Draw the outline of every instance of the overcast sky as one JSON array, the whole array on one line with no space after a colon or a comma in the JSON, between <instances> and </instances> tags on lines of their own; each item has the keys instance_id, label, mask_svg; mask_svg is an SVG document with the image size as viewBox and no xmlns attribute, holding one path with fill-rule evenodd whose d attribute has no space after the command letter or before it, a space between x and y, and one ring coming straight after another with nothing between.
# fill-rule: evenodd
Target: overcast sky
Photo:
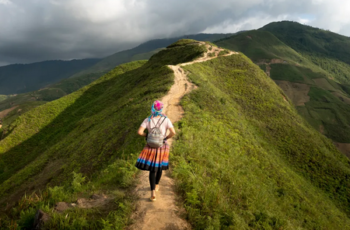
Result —
<instances>
[{"instance_id":1,"label":"overcast sky","mask_svg":"<svg viewBox=\"0 0 350 230\"><path fill-rule=\"evenodd\" d=\"M127 48L131 48L140 43L156 38L174 37L186 34L207 33L232 33L242 30L257 29L272 21L290 20L299 22L345 35L350 37L350 0L344 0L188 0L50 0L0 0L0 66L13 63L28 63L45 60L62 59L66 60L106 56Z\"/></svg>"}]
</instances>

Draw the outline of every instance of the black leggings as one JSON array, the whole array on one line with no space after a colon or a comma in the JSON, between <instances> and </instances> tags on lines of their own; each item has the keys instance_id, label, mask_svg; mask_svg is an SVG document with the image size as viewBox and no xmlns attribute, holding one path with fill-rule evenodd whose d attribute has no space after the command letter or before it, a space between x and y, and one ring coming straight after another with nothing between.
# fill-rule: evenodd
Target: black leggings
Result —
<instances>
[{"instance_id":1,"label":"black leggings","mask_svg":"<svg viewBox=\"0 0 350 230\"><path fill-rule=\"evenodd\" d=\"M150 188L151 186L151 191L154 190L155 190L155 186L157 183L158 185L162 175L162 170L159 170L161 171L155 172L150 171L149 176Z\"/></svg>"}]
</instances>

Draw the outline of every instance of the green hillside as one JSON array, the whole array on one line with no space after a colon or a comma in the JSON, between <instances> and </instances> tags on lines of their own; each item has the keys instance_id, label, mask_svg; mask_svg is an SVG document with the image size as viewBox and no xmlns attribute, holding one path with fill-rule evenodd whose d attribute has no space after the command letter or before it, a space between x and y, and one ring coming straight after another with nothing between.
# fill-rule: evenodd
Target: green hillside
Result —
<instances>
[{"instance_id":1,"label":"green hillside","mask_svg":"<svg viewBox=\"0 0 350 230\"><path fill-rule=\"evenodd\" d=\"M186 116L175 125L178 132L171 154L172 172L177 182L178 189L184 200L187 216L194 229L350 229L350 201L350 161L335 149L331 141L311 128L298 114L290 102L283 99L284 92L244 55L238 54L182 67L189 72L189 78L199 87L181 101ZM145 142L135 133L141 122L149 113L150 106L154 100L163 97L169 90L174 78L173 72L166 65L187 62L201 56L207 49L191 40L184 40L156 54L148 62L142 61L133 62L119 66L91 84L71 94L38 107L20 116L11 126L11 131L0 143L0 225L6 227L18 225L22 228L31 226L35 212L39 208L50 215L51 219L47 224L47 229L121 229L130 223L128 219L136 199L132 192L136 170L134 163ZM82 197L86 198L96 193L105 194L111 199L107 206L91 209L72 208L61 213L54 211L54 204L59 201L73 202ZM29 195L36 191L38 195Z\"/></svg>"},{"instance_id":2,"label":"green hillside","mask_svg":"<svg viewBox=\"0 0 350 230\"><path fill-rule=\"evenodd\" d=\"M303 25L295 22L284 21L280 22L275 22L267 25L259 30L265 30L270 32L283 42L331 74L337 82L345 84L350 84L350 38L328 31Z\"/></svg>"},{"instance_id":3,"label":"green hillside","mask_svg":"<svg viewBox=\"0 0 350 230\"><path fill-rule=\"evenodd\" d=\"M243 55L233 55L183 67L190 73L189 78L200 87L181 101L186 115L178 125L181 130L173 152L174 174L179 183L179 187L185 199L185 206L188 212L188 217L197 229L231 229L259 229L349 229L349 191L350 161L336 150L331 141L312 129L297 113L291 104L283 99L283 92L255 65Z\"/></svg>"},{"instance_id":4,"label":"green hillside","mask_svg":"<svg viewBox=\"0 0 350 230\"><path fill-rule=\"evenodd\" d=\"M132 205L133 197L129 190L136 172L134 165L137 155L144 145L144 141L135 134L142 120L149 114L149 108L155 98L159 98L166 94L173 82L174 74L166 65L189 61L201 55L206 49L195 44L161 51L148 62L144 61L133 62L119 66L92 84L62 98L38 107L24 114L11 124L5 138L0 141L0 204L1 216L0 223L7 226L11 224L10 219L20 219L17 223L22 227L31 225L35 212L39 208L49 212L57 201L71 202L80 197L88 197L95 193L104 193L113 199L108 204L108 209L80 210L71 210L67 212L71 218L67 219L64 214L54 213L50 228L61 228L77 229L89 226L93 229L101 229L111 224L119 229L127 223ZM38 192L40 197L33 202L33 196L29 196L34 190ZM19 201L23 205L8 209ZM86 183L81 186L84 177ZM46 185L51 187L45 190ZM21 198L26 193L27 197ZM39 189L45 192L39 193Z\"/></svg>"},{"instance_id":5,"label":"green hillside","mask_svg":"<svg viewBox=\"0 0 350 230\"><path fill-rule=\"evenodd\" d=\"M101 59L85 59L81 60L61 61L47 61L28 64L14 64L0 67L0 94L6 94L4 95L23 93L32 91L37 90L44 87L48 85L69 77L72 75L97 63Z\"/></svg>"},{"instance_id":6,"label":"green hillside","mask_svg":"<svg viewBox=\"0 0 350 230\"><path fill-rule=\"evenodd\" d=\"M241 33L225 39L216 42L217 45L230 49L239 51L245 54L257 64L283 89L285 93L292 101L301 115L315 128L336 142L343 143L350 143L350 107L349 109L350 96L349 91L343 90L348 88L346 84L340 84L335 81L336 77L326 70L322 68L302 53L297 52L268 31L264 30L254 30Z\"/></svg>"},{"instance_id":7,"label":"green hillside","mask_svg":"<svg viewBox=\"0 0 350 230\"><path fill-rule=\"evenodd\" d=\"M248 32L243 32L224 39L219 40L215 42L218 45L233 50L239 51L245 54L255 62L280 58L293 63L300 63L303 59L299 54L276 38L275 36L267 32L263 31L252 30Z\"/></svg>"}]
</instances>

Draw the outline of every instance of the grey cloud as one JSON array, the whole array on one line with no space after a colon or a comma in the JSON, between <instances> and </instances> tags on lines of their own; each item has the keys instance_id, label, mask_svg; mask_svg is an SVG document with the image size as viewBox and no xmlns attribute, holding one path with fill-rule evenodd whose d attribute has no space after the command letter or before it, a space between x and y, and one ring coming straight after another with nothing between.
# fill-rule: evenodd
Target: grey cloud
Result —
<instances>
[{"instance_id":1,"label":"grey cloud","mask_svg":"<svg viewBox=\"0 0 350 230\"><path fill-rule=\"evenodd\" d=\"M53 59L65 59L99 57L103 57L121 50L132 47L142 42L156 38L162 38L203 32L235 32L241 30L258 28L271 21L284 19L291 20L306 20L310 25L350 35L350 20L345 16L350 14L350 5L344 0L342 5L340 0L297 1L293 0L247 0L243 1L235 0L193 0L189 1L179 0L103 0L99 1L71 0L0 0L0 65L12 63L25 63ZM342 13L337 15L337 11Z\"/></svg>"}]
</instances>

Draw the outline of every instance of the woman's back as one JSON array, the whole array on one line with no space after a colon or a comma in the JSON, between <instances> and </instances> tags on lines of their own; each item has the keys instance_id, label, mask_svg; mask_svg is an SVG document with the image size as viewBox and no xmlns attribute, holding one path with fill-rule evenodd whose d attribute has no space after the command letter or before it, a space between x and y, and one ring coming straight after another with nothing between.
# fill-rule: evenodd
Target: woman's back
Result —
<instances>
[{"instance_id":1,"label":"woman's back","mask_svg":"<svg viewBox=\"0 0 350 230\"><path fill-rule=\"evenodd\" d=\"M158 123L158 126L161 131L163 135L166 135L166 131L171 128L173 128L173 125L169 118L165 117L158 116L151 119L147 118L142 122L141 127L149 129L148 130L149 133L153 127L154 128Z\"/></svg>"}]
</instances>

